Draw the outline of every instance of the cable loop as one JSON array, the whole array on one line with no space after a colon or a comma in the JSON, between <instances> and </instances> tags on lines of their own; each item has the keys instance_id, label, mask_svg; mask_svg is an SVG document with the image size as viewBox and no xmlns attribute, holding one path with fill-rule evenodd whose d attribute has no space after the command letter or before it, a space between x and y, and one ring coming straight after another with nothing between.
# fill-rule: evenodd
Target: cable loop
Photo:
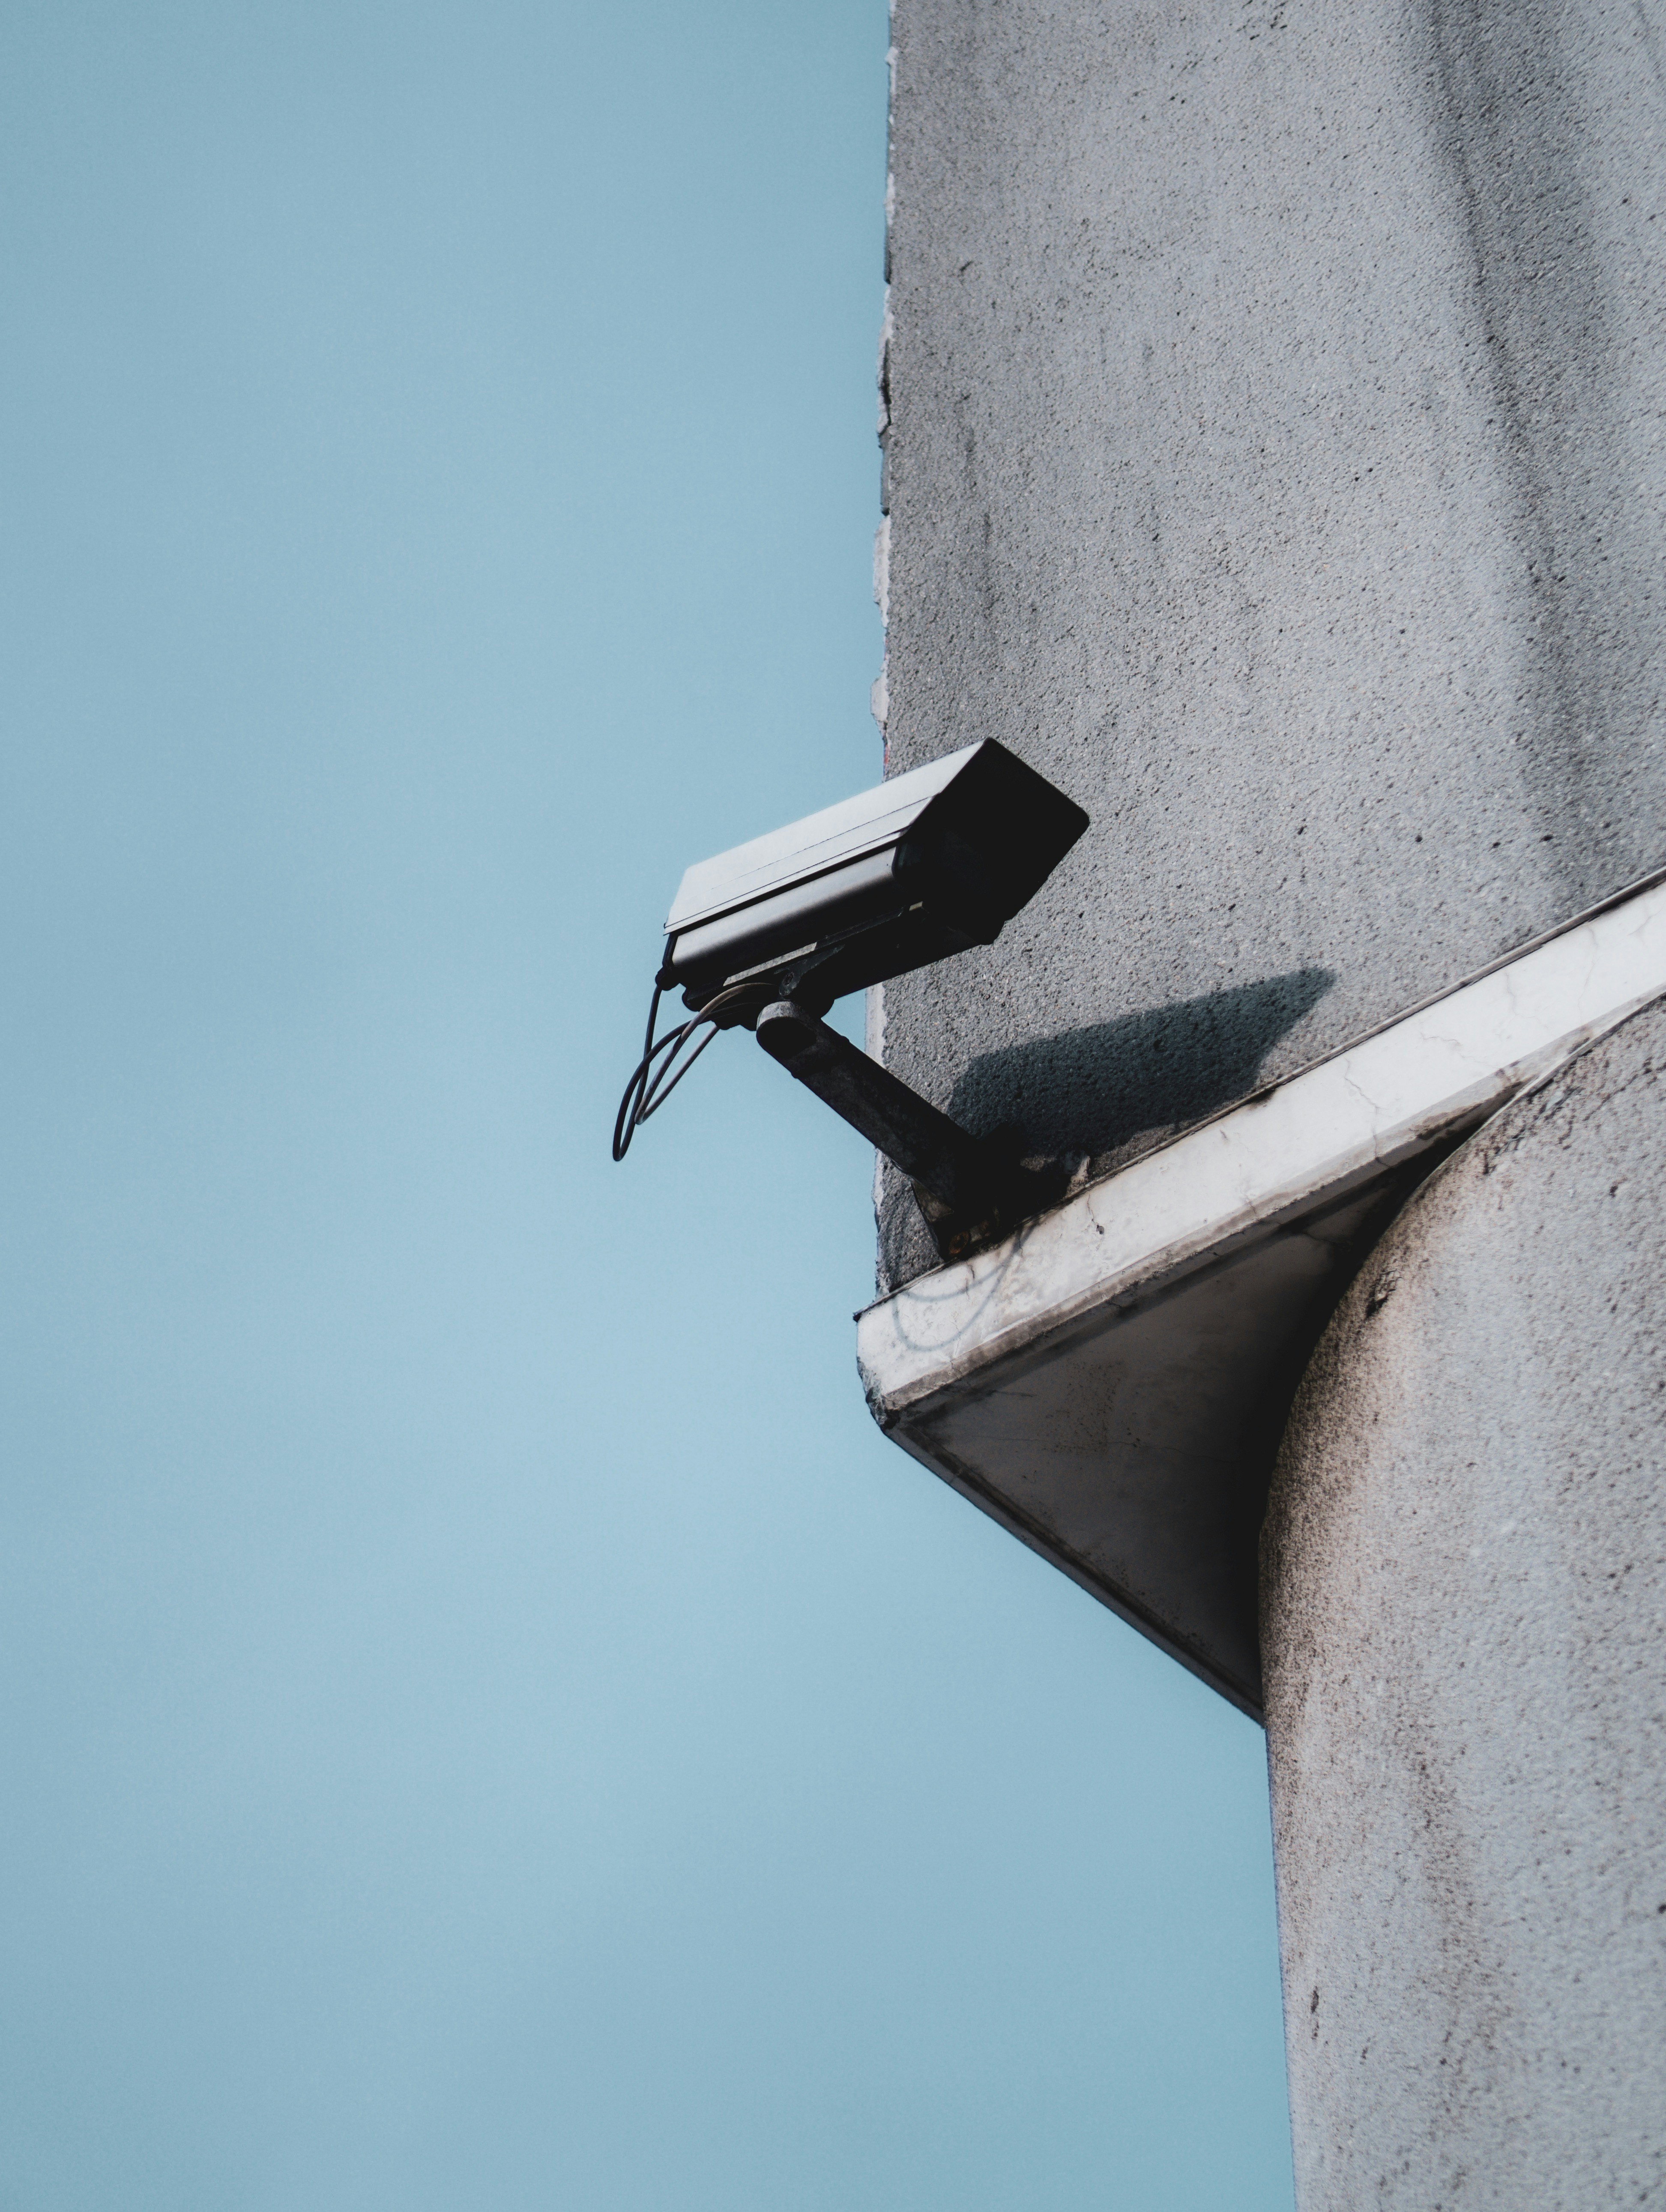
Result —
<instances>
[{"instance_id":1,"label":"cable loop","mask_svg":"<svg viewBox=\"0 0 1666 2212\"><path fill-rule=\"evenodd\" d=\"M616 1118L612 1143L612 1158L618 1163L625 1158L636 1129L660 1109L718 1033L714 1018L720 1006L745 994L746 986L727 989L716 994L700 1012L658 1038L654 1036L663 988L656 982L651 999L642 1055L627 1083ZM683 1053L692 1036L703 1027L708 1032L685 1058Z\"/></svg>"}]
</instances>

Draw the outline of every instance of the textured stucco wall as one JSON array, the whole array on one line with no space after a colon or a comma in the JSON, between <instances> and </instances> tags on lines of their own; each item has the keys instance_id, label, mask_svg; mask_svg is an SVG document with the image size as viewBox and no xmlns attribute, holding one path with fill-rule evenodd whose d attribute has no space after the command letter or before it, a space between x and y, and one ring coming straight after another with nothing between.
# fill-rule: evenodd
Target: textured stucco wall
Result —
<instances>
[{"instance_id":1,"label":"textured stucco wall","mask_svg":"<svg viewBox=\"0 0 1666 2212\"><path fill-rule=\"evenodd\" d=\"M1666 1277L1659 1262L1666 1202L1666 1013L1657 1005L1576 1059L1491 1122L1425 1186L1366 1263L1314 1357L1288 1428L1263 1542L1263 1638L1292 2100L1301 2212L1366 2207L1559 2212L1666 2201Z\"/></svg>"},{"instance_id":2,"label":"textured stucco wall","mask_svg":"<svg viewBox=\"0 0 1666 2212\"><path fill-rule=\"evenodd\" d=\"M1039 1148L1105 1165L1363 1031L1666 860L1662 553L1666 553L1666 31L1660 0L1206 0L1154 6L1037 0L896 0L887 404L888 765L894 772L984 734L1007 741L1091 809L1093 830L998 946L886 988L884 1033L890 1064L977 1128L1018 1117ZM887 1177L881 1207L882 1285L932 1263L910 1202Z\"/></svg>"}]
</instances>

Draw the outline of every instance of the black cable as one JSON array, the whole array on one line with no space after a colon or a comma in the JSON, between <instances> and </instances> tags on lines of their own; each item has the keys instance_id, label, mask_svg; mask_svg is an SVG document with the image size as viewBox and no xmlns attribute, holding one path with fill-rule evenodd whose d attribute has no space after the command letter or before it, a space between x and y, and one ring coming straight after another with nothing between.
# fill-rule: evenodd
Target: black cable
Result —
<instances>
[{"instance_id":1,"label":"black cable","mask_svg":"<svg viewBox=\"0 0 1666 2212\"><path fill-rule=\"evenodd\" d=\"M627 1083L616 1120L612 1151L615 1162L623 1159L641 1116L641 1108L655 1059L683 1040L690 1024L681 1024L656 1042L654 1034L662 993L661 986L656 981L650 1002L643 1054Z\"/></svg>"},{"instance_id":2,"label":"black cable","mask_svg":"<svg viewBox=\"0 0 1666 2212\"><path fill-rule=\"evenodd\" d=\"M746 986L718 993L700 1012L655 1040L654 1031L663 990L656 981L651 1001L642 1055L626 1085L617 1115L611 1154L616 1163L623 1160L637 1127L659 1109L718 1033L714 1022L715 1012L724 1004L745 994ZM683 1049L696 1031L709 1025L708 1033L684 1060Z\"/></svg>"},{"instance_id":3,"label":"black cable","mask_svg":"<svg viewBox=\"0 0 1666 2212\"><path fill-rule=\"evenodd\" d=\"M647 1088L637 1118L639 1125L656 1113L719 1032L714 1024L690 1054L678 1066L682 1049L694 1032L708 1020L703 1014L683 1026L677 1044Z\"/></svg>"}]
</instances>

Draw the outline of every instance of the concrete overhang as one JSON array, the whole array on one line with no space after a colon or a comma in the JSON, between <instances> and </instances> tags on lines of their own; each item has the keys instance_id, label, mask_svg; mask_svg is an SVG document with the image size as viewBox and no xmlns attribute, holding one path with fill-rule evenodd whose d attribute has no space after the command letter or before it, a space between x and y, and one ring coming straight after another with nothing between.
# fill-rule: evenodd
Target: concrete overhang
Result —
<instances>
[{"instance_id":1,"label":"concrete overhang","mask_svg":"<svg viewBox=\"0 0 1666 2212\"><path fill-rule=\"evenodd\" d=\"M1241 1709L1261 1717L1255 1555L1273 1459L1292 1393L1319 1328L1388 1215L1444 1151L1560 1060L1666 990L1666 882L1653 880L1519 951L1458 988L1086 1188L995 1247L919 1278L858 1316L858 1362L874 1418L906 1449Z\"/></svg>"}]
</instances>

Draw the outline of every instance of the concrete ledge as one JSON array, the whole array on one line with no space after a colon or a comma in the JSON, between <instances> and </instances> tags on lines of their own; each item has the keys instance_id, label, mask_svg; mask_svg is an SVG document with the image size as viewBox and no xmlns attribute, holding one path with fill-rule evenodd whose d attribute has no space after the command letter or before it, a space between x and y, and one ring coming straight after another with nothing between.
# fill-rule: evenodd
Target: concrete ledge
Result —
<instances>
[{"instance_id":1,"label":"concrete ledge","mask_svg":"<svg viewBox=\"0 0 1666 2212\"><path fill-rule=\"evenodd\" d=\"M917 1279L858 1316L858 1362L874 1417L897 1442L1249 1713L1260 1717L1261 1684L1255 1613L1254 1549L1278 1430L1313 1330L1412 1175L1560 1060L1666 990L1666 884L1652 881L1077 1195L994 1249Z\"/></svg>"}]
</instances>

